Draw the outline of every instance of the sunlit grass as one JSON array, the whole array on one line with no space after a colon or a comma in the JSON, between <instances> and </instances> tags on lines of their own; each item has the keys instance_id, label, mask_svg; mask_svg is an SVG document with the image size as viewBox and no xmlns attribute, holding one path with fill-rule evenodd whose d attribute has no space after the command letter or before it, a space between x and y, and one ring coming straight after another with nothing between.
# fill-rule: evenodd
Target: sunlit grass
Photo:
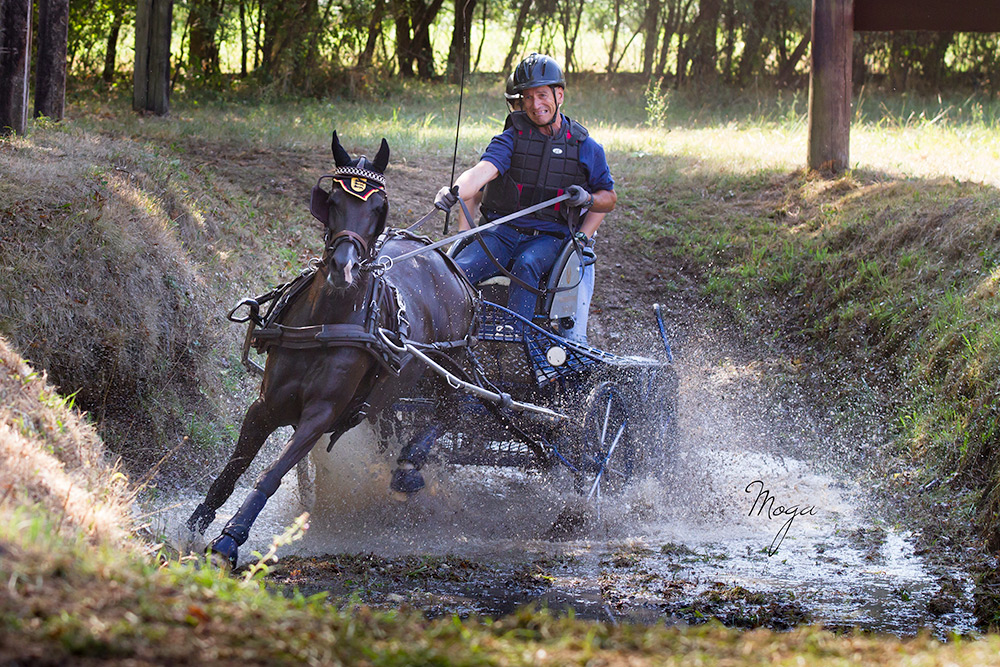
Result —
<instances>
[{"instance_id":1,"label":"sunlit grass","mask_svg":"<svg viewBox=\"0 0 1000 667\"><path fill-rule=\"evenodd\" d=\"M599 77L590 77L568 88L565 112L584 123L608 151L614 172L624 174L640 167L631 163L650 155L679 159L682 172L749 174L761 171L790 171L804 166L807 153L807 101L804 93L759 90L729 91L720 98L665 88L662 126L650 127L645 88L638 84L610 84ZM437 154L450 165L458 121L458 86L406 82L394 84L393 92L371 100L302 100L249 103L178 96L167 119L122 114L114 131L158 141L192 135L247 146L305 149L328 146L331 132L336 129L352 149L373 151L382 137L387 138L396 156ZM979 96L897 100L864 93L855 99L855 121L851 130L850 159L851 169L882 173L889 177L942 177L993 184L1000 183L1000 102ZM501 129L505 113L500 79L492 76L470 77L463 97L458 152L462 165L475 161L492 136ZM89 113L109 101L85 101L78 122L86 126L105 126Z\"/></svg>"}]
</instances>

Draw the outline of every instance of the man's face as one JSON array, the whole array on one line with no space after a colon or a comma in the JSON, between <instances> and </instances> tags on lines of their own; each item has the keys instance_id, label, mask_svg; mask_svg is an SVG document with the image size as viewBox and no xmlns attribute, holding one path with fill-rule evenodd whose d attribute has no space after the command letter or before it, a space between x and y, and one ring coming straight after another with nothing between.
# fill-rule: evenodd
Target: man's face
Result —
<instances>
[{"instance_id":1,"label":"man's face","mask_svg":"<svg viewBox=\"0 0 1000 667\"><path fill-rule=\"evenodd\" d=\"M553 118L557 109L557 105L561 105L563 101L563 91L562 87L540 86L523 91L522 96L523 109L535 125L546 126Z\"/></svg>"}]
</instances>

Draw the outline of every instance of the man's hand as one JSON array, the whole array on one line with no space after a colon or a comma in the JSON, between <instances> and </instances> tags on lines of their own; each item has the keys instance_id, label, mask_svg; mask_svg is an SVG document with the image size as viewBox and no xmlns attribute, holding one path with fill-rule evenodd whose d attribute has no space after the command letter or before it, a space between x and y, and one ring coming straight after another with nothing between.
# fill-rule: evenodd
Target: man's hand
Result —
<instances>
[{"instance_id":1,"label":"man's hand","mask_svg":"<svg viewBox=\"0 0 1000 667\"><path fill-rule=\"evenodd\" d=\"M593 197L590 192L578 185L570 185L566 192L571 196L565 201L569 206L576 207L589 207L593 205Z\"/></svg>"},{"instance_id":2,"label":"man's hand","mask_svg":"<svg viewBox=\"0 0 1000 667\"><path fill-rule=\"evenodd\" d=\"M449 211L458 201L458 185L448 187L446 186L441 188L434 199L434 206L443 211Z\"/></svg>"}]
</instances>

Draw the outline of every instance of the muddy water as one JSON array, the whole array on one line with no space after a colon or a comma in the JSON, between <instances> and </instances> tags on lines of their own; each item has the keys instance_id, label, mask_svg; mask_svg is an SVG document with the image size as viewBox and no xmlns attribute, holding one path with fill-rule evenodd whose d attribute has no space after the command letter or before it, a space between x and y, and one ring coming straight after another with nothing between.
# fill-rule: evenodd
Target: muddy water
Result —
<instances>
[{"instance_id":1,"label":"muddy water","mask_svg":"<svg viewBox=\"0 0 1000 667\"><path fill-rule=\"evenodd\" d=\"M388 493L390 461L375 455L363 432L337 444L334 459L318 458L317 497L306 538L281 550L282 559L272 578L308 592L332 591L338 604L351 594L374 606L412 605L432 613L503 615L526 603L573 609L577 615L611 622L694 623L713 617L733 626L786 628L805 622L910 635L926 627L939 637L974 631L971 577L918 551L908 526L888 525L867 502L868 495L858 471L873 440L882 436L879 417L853 404L840 413L811 415L808 401L774 380L778 371L807 372L791 361L728 350L724 336L687 342L679 351L681 449L667 470L657 471L618 498L604 498L598 507L576 496L566 476L476 467L427 467L428 488L402 503ZM246 563L303 510L292 479L288 479L256 524L240 556ZM164 530L172 533L200 499L184 497L166 514ZM242 500L246 490L238 490L207 534L214 536Z\"/></svg>"}]
</instances>

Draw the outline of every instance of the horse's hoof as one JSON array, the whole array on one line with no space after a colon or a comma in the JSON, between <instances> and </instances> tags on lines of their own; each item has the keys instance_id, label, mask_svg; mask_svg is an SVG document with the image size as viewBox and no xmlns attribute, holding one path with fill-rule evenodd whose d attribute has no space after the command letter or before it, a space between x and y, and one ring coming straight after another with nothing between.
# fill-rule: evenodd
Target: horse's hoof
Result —
<instances>
[{"instance_id":1,"label":"horse's hoof","mask_svg":"<svg viewBox=\"0 0 1000 667\"><path fill-rule=\"evenodd\" d=\"M390 486L391 490L399 493L412 494L417 492L424 488L425 482L423 477L419 470L412 468L399 468L394 470Z\"/></svg>"},{"instance_id":2,"label":"horse's hoof","mask_svg":"<svg viewBox=\"0 0 1000 667\"><path fill-rule=\"evenodd\" d=\"M210 509L201 502L197 507L186 522L187 529L192 532L196 532L203 534L208 527L214 520L216 515L215 511Z\"/></svg>"},{"instance_id":3,"label":"horse's hoof","mask_svg":"<svg viewBox=\"0 0 1000 667\"><path fill-rule=\"evenodd\" d=\"M210 543L208 548L210 557L215 563L215 558L211 557L218 557L223 561L222 565L226 566L230 569L235 569L238 561L238 546L235 540L228 535L222 534L216 538Z\"/></svg>"}]
</instances>

